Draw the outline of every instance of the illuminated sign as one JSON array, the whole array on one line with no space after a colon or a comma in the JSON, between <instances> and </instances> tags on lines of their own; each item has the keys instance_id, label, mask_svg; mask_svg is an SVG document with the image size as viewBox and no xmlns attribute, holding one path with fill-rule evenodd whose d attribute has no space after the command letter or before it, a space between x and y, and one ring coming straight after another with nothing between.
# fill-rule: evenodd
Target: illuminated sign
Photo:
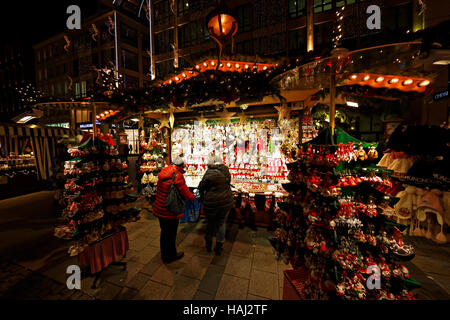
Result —
<instances>
[{"instance_id":1,"label":"illuminated sign","mask_svg":"<svg viewBox=\"0 0 450 320\"><path fill-rule=\"evenodd\" d=\"M434 95L434 100L437 101L445 98L448 97L449 93L449 91L447 90L445 91L443 91L438 93Z\"/></svg>"}]
</instances>

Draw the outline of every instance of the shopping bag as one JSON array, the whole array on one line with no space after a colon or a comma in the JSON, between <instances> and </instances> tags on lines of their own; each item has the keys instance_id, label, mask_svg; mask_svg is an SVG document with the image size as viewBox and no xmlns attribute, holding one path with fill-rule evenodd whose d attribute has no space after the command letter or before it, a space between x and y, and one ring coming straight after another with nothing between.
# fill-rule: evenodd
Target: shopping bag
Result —
<instances>
[{"instance_id":1,"label":"shopping bag","mask_svg":"<svg viewBox=\"0 0 450 320\"><path fill-rule=\"evenodd\" d=\"M171 212L178 214L184 212L185 212L186 205L185 201L181 195L179 191L174 182L177 173L174 173L172 180L172 182L167 198L165 202L165 207Z\"/></svg>"}]
</instances>

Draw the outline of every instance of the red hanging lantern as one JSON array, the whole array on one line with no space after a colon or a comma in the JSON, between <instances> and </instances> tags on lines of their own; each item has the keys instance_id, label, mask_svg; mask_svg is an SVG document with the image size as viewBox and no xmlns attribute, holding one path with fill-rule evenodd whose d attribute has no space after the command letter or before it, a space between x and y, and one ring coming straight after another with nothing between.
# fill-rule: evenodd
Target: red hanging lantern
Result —
<instances>
[{"instance_id":1,"label":"red hanging lantern","mask_svg":"<svg viewBox=\"0 0 450 320\"><path fill-rule=\"evenodd\" d=\"M219 53L218 62L216 68L219 69L221 57L223 49L227 42L231 40L238 31L238 24L237 20L233 16L231 9L227 8L223 1L221 1L217 8L212 11L207 17L207 26L211 37L218 43L219 47Z\"/></svg>"}]
</instances>

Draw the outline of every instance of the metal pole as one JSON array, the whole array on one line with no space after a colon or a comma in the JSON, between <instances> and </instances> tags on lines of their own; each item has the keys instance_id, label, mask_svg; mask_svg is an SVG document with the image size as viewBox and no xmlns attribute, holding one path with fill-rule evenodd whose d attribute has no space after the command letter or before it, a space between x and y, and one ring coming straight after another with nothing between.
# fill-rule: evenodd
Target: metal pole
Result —
<instances>
[{"instance_id":1,"label":"metal pole","mask_svg":"<svg viewBox=\"0 0 450 320\"><path fill-rule=\"evenodd\" d=\"M336 84L336 70L335 72L336 64L336 57L332 56L334 57L331 57L330 80L330 105L329 116L331 131L332 138L332 142L334 143L335 123L335 106Z\"/></svg>"},{"instance_id":2,"label":"metal pole","mask_svg":"<svg viewBox=\"0 0 450 320\"><path fill-rule=\"evenodd\" d=\"M97 135L97 131L96 116L96 105L94 102L92 105L92 113L93 129L93 141L94 141Z\"/></svg>"}]
</instances>

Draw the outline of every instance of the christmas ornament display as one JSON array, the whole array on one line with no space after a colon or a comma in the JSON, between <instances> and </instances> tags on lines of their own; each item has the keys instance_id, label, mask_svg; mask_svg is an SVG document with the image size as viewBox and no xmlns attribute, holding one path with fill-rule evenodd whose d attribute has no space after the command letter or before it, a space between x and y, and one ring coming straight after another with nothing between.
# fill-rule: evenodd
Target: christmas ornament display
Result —
<instances>
[{"instance_id":1,"label":"christmas ornament display","mask_svg":"<svg viewBox=\"0 0 450 320\"><path fill-rule=\"evenodd\" d=\"M76 241L70 248L69 253L74 256L83 251L85 247L101 239L106 235L112 233L125 223L131 221L138 221L139 210L135 208L136 197L130 194L133 190L132 185L128 183L127 163L119 158L117 147L103 141L112 141L112 137L102 134L102 139L90 137L79 146L67 149L73 160L65 161L64 174L66 179L61 204L63 208L61 220L62 224L55 228L54 233L55 237Z\"/></svg>"},{"instance_id":2,"label":"christmas ornament display","mask_svg":"<svg viewBox=\"0 0 450 320\"><path fill-rule=\"evenodd\" d=\"M402 263L414 257L414 248L403 240L402 233L406 226L392 220L394 210L392 204L399 200L377 189L381 186L391 185L391 171L375 166L376 144L365 143L353 138L336 129L336 144L328 144L330 130L326 129L319 137L300 147L296 160L287 164L289 171L289 183L283 184L283 188L290 193L286 200L278 203L275 210L278 227L272 242L277 258L292 264L293 268L299 271L305 279L300 294L304 299L340 299L351 300L374 299L415 299L412 289L420 285L410 277L409 271ZM372 291L367 284L379 279L380 288Z\"/></svg>"}]
</instances>

